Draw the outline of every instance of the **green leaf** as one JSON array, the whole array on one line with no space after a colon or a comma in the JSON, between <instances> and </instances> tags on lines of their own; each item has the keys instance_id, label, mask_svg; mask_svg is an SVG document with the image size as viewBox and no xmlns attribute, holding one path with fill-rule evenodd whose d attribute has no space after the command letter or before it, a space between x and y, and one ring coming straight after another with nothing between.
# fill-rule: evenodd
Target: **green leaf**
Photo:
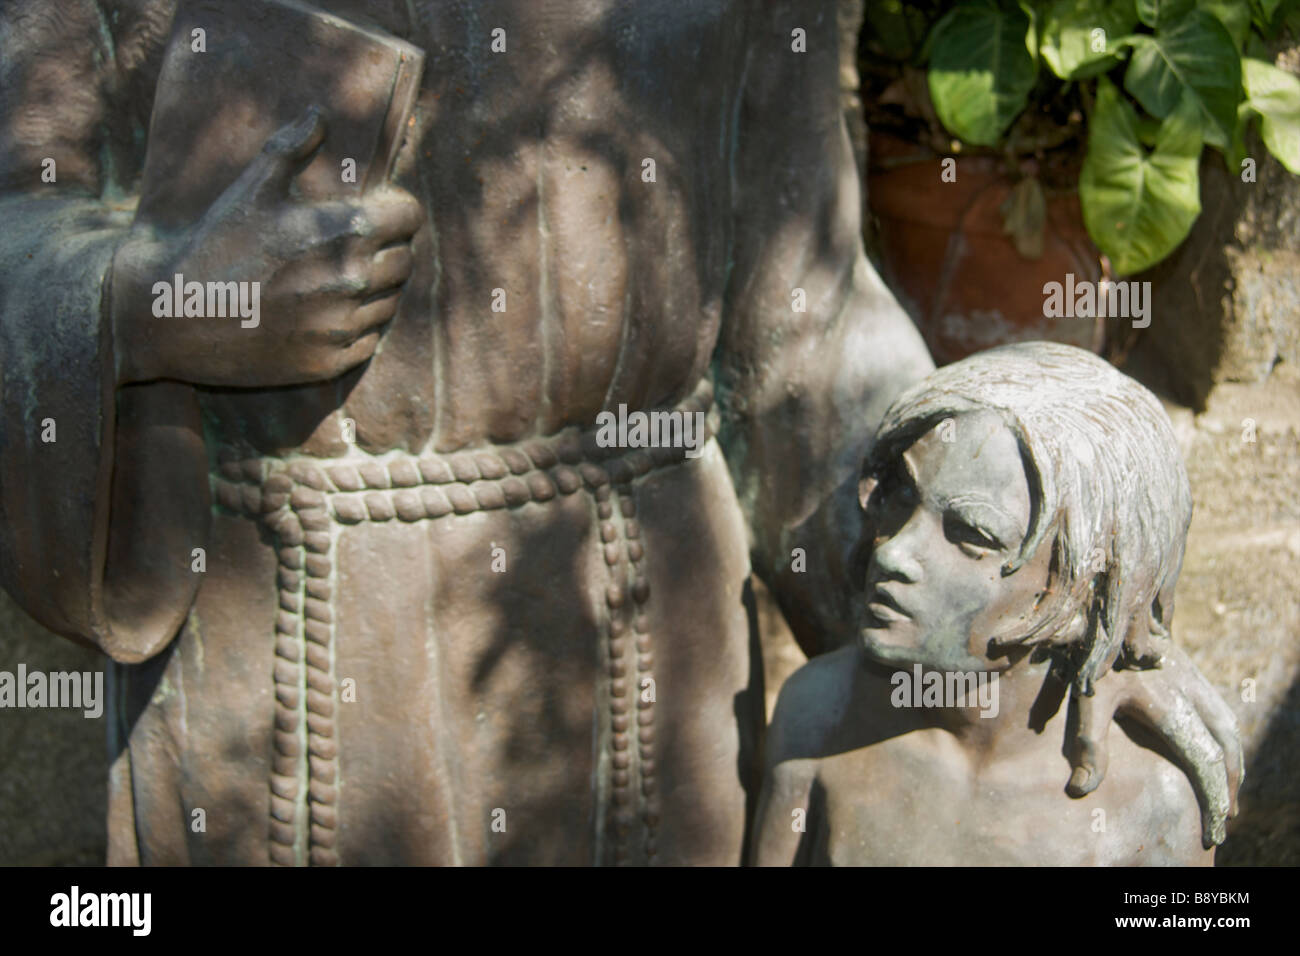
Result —
<instances>
[{"instance_id":1,"label":"green leaf","mask_svg":"<svg viewBox=\"0 0 1300 956\"><path fill-rule=\"evenodd\" d=\"M1262 59L1268 58L1269 54L1267 45L1258 33L1253 32L1248 36L1244 51L1246 56L1250 56Z\"/></svg>"},{"instance_id":2,"label":"green leaf","mask_svg":"<svg viewBox=\"0 0 1300 956\"><path fill-rule=\"evenodd\" d=\"M1163 125L1162 121L1143 113L1139 115L1137 128L1139 141L1148 148L1154 148L1158 140Z\"/></svg>"},{"instance_id":3,"label":"green leaf","mask_svg":"<svg viewBox=\"0 0 1300 956\"><path fill-rule=\"evenodd\" d=\"M928 74L929 88L940 121L952 133L967 143L993 145L1025 106L1036 77L1035 64L1025 44L1030 21L1022 10L984 2L963 4L950 11L936 24L931 36L931 57Z\"/></svg>"},{"instance_id":4,"label":"green leaf","mask_svg":"<svg viewBox=\"0 0 1300 956\"><path fill-rule=\"evenodd\" d=\"M1138 35L1131 38L1134 50L1124 79L1125 87L1147 111L1161 119L1167 118L1187 94L1191 94L1198 108L1204 139L1213 145L1226 149L1234 128L1237 106L1242 97L1240 59L1230 35L1217 19L1204 11L1194 10L1182 18L1160 27L1154 36Z\"/></svg>"},{"instance_id":5,"label":"green leaf","mask_svg":"<svg viewBox=\"0 0 1300 956\"><path fill-rule=\"evenodd\" d=\"M1266 147L1290 172L1300 175L1300 78L1260 60L1247 58L1242 60L1244 81L1250 107L1261 116L1260 133Z\"/></svg>"},{"instance_id":6,"label":"green leaf","mask_svg":"<svg viewBox=\"0 0 1300 956\"><path fill-rule=\"evenodd\" d=\"M1164 22L1176 19L1191 11L1195 4L1195 0L1136 0L1136 13L1141 22L1153 28Z\"/></svg>"},{"instance_id":7,"label":"green leaf","mask_svg":"<svg viewBox=\"0 0 1300 956\"><path fill-rule=\"evenodd\" d=\"M1030 22L1026 32L1025 41L1026 48L1030 56L1036 63L1039 55L1039 46L1038 35L1041 17L1036 5L1028 0L1017 0L1019 7Z\"/></svg>"},{"instance_id":8,"label":"green leaf","mask_svg":"<svg viewBox=\"0 0 1300 956\"><path fill-rule=\"evenodd\" d=\"M1252 0L1252 6L1258 15L1257 19L1263 26L1267 27L1272 21L1277 8L1281 5L1282 0Z\"/></svg>"},{"instance_id":9,"label":"green leaf","mask_svg":"<svg viewBox=\"0 0 1300 956\"><path fill-rule=\"evenodd\" d=\"M1248 101L1243 101L1238 107L1238 120L1229 147L1222 152L1224 163L1229 175L1235 178L1241 173L1242 162L1248 157L1246 146L1246 136L1249 125L1254 115Z\"/></svg>"},{"instance_id":10,"label":"green leaf","mask_svg":"<svg viewBox=\"0 0 1300 956\"><path fill-rule=\"evenodd\" d=\"M1040 259L1044 250L1046 215L1046 201L1041 185L1036 177L1030 176L1017 183L999 207L1003 220L1003 232L1010 235L1019 254L1028 259Z\"/></svg>"},{"instance_id":11,"label":"green leaf","mask_svg":"<svg viewBox=\"0 0 1300 956\"><path fill-rule=\"evenodd\" d=\"M1115 64L1114 54L1120 47L1115 43L1133 28L1136 22L1132 0L1054 0L1044 14L1040 44L1041 55L1051 70L1061 79L1079 79L1104 71Z\"/></svg>"},{"instance_id":12,"label":"green leaf","mask_svg":"<svg viewBox=\"0 0 1300 956\"><path fill-rule=\"evenodd\" d=\"M1088 149L1080 175L1079 188L1085 226L1096 245L1109 257L1117 274L1124 275L1144 270L1170 254L1187 235L1200 212L1198 170L1201 142L1198 104L1190 91L1162 124L1155 149L1149 153L1138 143L1138 115L1104 76L1099 81L1097 98L1089 123L1090 131Z\"/></svg>"},{"instance_id":13,"label":"green leaf","mask_svg":"<svg viewBox=\"0 0 1300 956\"><path fill-rule=\"evenodd\" d=\"M897 0L868 0L865 11L865 21L868 38L875 41L874 47L893 59L901 61L909 59L925 36L927 25L924 15L914 7Z\"/></svg>"},{"instance_id":14,"label":"green leaf","mask_svg":"<svg viewBox=\"0 0 1300 956\"><path fill-rule=\"evenodd\" d=\"M1249 4L1243 0L1200 0L1198 7L1214 16L1225 28L1231 37L1238 52L1242 51L1251 28L1251 10Z\"/></svg>"}]
</instances>

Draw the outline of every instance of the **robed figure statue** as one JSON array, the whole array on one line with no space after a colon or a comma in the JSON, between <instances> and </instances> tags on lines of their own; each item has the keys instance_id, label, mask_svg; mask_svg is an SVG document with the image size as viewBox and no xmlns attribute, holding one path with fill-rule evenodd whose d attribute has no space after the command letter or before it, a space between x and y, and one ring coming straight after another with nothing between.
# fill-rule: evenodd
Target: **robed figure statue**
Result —
<instances>
[{"instance_id":1,"label":"robed figure statue","mask_svg":"<svg viewBox=\"0 0 1300 956\"><path fill-rule=\"evenodd\" d=\"M751 568L766 580L808 654L852 641L845 573L859 525L855 473L889 401L933 367L920 337L862 253L859 182L841 114L834 0L623 2L619 0L327 0L301 9L323 25L283 30L261 0L223 3L220 23L175 34L173 0L16 0L0 10L0 297L0 582L46 628L99 647L112 658L110 863L739 863L762 762L763 670L746 587ZM308 165L339 149L367 121L357 62L312 63L330 16L421 51L424 69L386 168L333 197L306 186ZM1168 736L1209 777L1226 772L1214 740L1221 713L1153 670L1089 709L1075 758L1086 774L1104 772L1104 735L1115 708L1192 708ZM608 447L592 438L597 414L617 408L706 413L712 436L696 458L673 446ZM246 82L201 85L180 104L158 78L173 55L219 56L234 29L250 38L230 62ZM189 282L258 292L257 320L190 309ZM247 162L232 151L249 129L332 74L313 108L280 123ZM160 287L180 282L184 309L159 308ZM225 162L220 193L196 204ZM178 199L139 202L176 186Z\"/></svg>"}]
</instances>

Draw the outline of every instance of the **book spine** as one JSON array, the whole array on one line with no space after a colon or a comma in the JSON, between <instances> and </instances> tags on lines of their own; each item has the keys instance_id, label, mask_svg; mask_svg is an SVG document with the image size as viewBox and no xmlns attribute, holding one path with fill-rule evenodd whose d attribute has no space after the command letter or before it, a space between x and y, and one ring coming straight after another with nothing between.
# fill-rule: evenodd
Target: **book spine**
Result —
<instances>
[{"instance_id":1,"label":"book spine","mask_svg":"<svg viewBox=\"0 0 1300 956\"><path fill-rule=\"evenodd\" d=\"M395 72L392 95L389 108L381 132L381 138L375 158L366 174L364 188L382 184L390 179L416 99L423 71L424 57L417 49L399 53L399 62Z\"/></svg>"}]
</instances>

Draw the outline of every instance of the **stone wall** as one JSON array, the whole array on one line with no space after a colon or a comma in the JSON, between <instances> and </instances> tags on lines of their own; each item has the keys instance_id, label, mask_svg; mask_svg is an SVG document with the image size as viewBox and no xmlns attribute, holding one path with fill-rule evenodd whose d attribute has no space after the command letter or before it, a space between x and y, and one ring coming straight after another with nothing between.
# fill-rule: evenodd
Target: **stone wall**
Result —
<instances>
[{"instance_id":1,"label":"stone wall","mask_svg":"<svg viewBox=\"0 0 1300 956\"><path fill-rule=\"evenodd\" d=\"M1198 414L1187 408L1171 407L1191 480L1195 509L1184 566L1177 590L1174 635L1235 711L1241 727L1247 764L1239 817L1229 825L1229 838L1217 857L1220 864L1300 864L1300 501L1300 376L1296 365L1279 364L1265 381L1252 384L1222 383L1209 392L1206 409Z\"/></svg>"},{"instance_id":2,"label":"stone wall","mask_svg":"<svg viewBox=\"0 0 1300 956\"><path fill-rule=\"evenodd\" d=\"M1248 763L1240 813L1218 858L1219 864L1300 864L1300 499L1300 190L1300 181L1270 156L1256 138L1251 144L1256 180L1248 183L1208 151L1201 168L1203 214L1183 247L1144 277L1153 280L1153 322L1135 344L1125 368L1168 398L1182 442L1196 506L1178 592L1174 635L1231 704L1241 724ZM1300 47L1279 49L1276 64L1300 74Z\"/></svg>"}]
</instances>

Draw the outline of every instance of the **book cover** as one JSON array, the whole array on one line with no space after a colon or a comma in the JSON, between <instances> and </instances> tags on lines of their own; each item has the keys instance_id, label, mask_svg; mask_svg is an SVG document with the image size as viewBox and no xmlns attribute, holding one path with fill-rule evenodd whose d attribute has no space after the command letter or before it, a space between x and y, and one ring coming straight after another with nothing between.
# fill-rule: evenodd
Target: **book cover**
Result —
<instances>
[{"instance_id":1,"label":"book cover","mask_svg":"<svg viewBox=\"0 0 1300 956\"><path fill-rule=\"evenodd\" d=\"M236 179L278 129L301 118L311 106L320 110L327 124L326 138L315 157L295 178L295 190L305 198L324 199L357 195L388 178L421 80L424 53L412 44L290 0L184 0L178 5L160 73L151 119L138 216L164 229L182 227L196 219ZM343 181L343 160L355 160L355 182Z\"/></svg>"}]
</instances>

